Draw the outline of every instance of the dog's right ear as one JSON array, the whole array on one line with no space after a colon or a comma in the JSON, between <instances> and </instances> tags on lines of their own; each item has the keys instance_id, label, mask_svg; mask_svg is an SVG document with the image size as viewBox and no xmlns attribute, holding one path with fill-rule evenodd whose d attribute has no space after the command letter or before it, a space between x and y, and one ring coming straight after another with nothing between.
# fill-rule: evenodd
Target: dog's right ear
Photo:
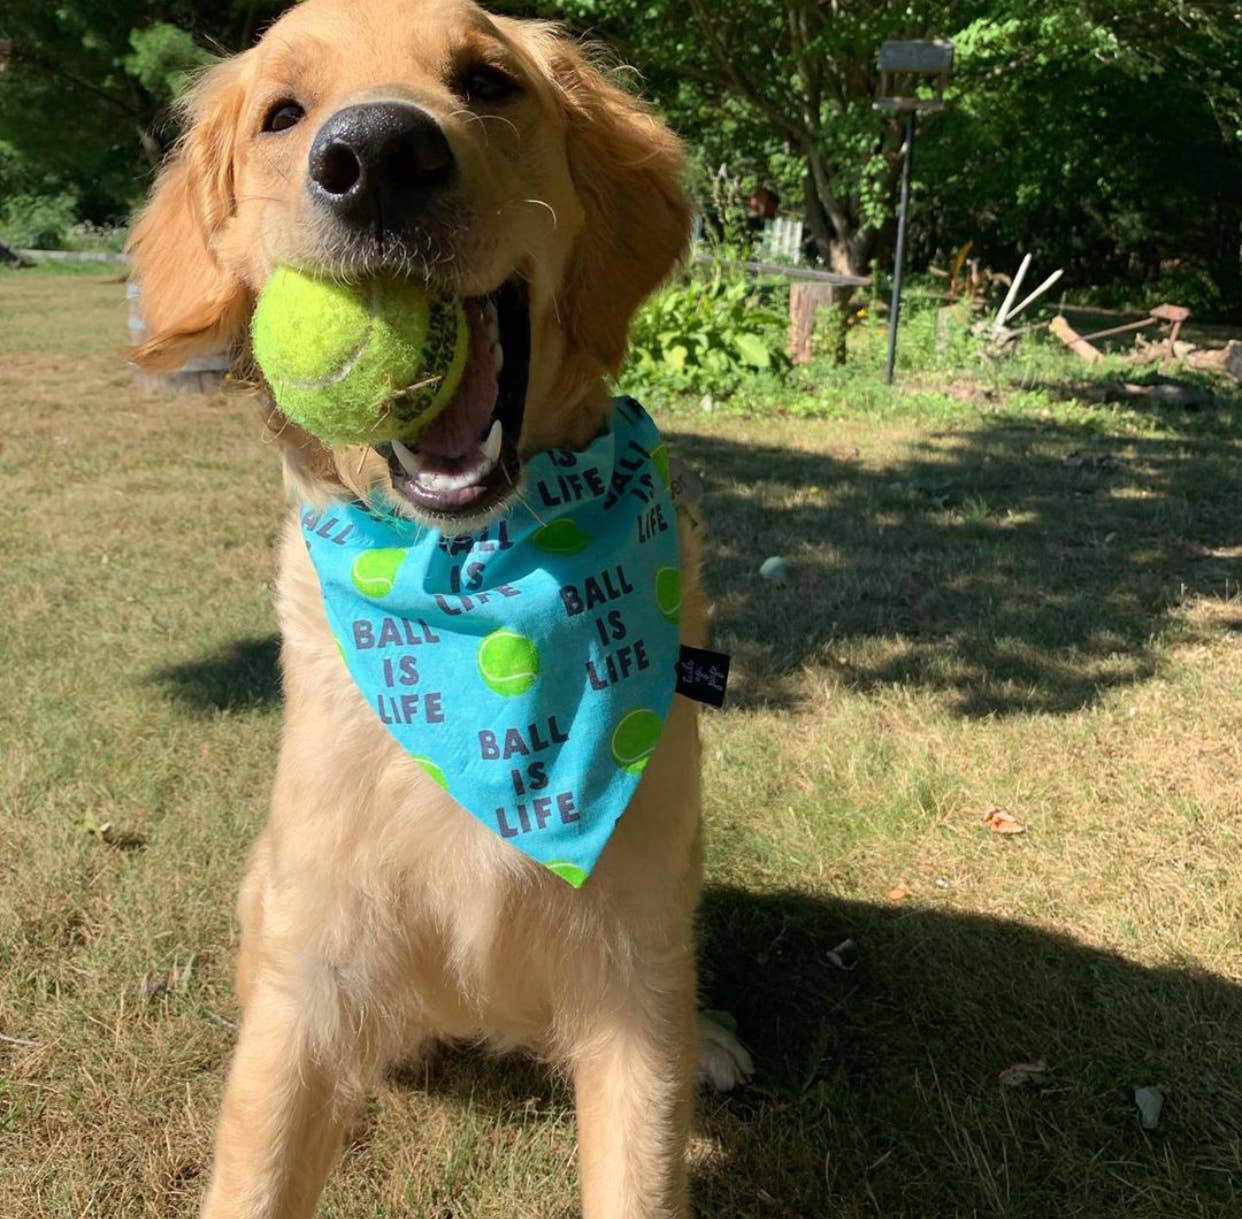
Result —
<instances>
[{"instance_id":1,"label":"dog's right ear","mask_svg":"<svg viewBox=\"0 0 1242 1219\"><path fill-rule=\"evenodd\" d=\"M245 326L251 305L250 292L238 276L218 260L214 240L235 209L234 154L249 65L245 55L225 61L205 72L181 106L189 127L158 177L153 193L135 226L128 247L140 293L140 309L149 337L131 353L136 363L150 369L177 367L195 354L226 349Z\"/></svg>"}]
</instances>

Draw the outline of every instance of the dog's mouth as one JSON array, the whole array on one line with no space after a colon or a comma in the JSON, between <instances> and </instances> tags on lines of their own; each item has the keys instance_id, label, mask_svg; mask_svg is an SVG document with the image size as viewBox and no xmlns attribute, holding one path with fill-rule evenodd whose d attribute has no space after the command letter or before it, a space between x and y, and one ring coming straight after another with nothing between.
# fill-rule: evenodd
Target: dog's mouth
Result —
<instances>
[{"instance_id":1,"label":"dog's mouth","mask_svg":"<svg viewBox=\"0 0 1242 1219\"><path fill-rule=\"evenodd\" d=\"M446 519L487 514L517 492L521 467L519 452L530 364L531 335L528 293L523 281L514 278L490 294L463 299L469 327L469 353L461 381L449 405L408 444L395 440L374 446L387 463L393 492L419 516Z\"/></svg>"}]
</instances>

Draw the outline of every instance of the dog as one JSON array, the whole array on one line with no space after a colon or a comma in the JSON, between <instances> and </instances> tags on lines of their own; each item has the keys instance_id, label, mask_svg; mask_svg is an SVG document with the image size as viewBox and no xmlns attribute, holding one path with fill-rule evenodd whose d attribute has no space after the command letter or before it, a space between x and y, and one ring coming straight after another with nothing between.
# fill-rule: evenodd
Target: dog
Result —
<instances>
[{"instance_id":1,"label":"dog","mask_svg":"<svg viewBox=\"0 0 1242 1219\"><path fill-rule=\"evenodd\" d=\"M281 264L345 279L397 272L421 276L519 340L490 381L501 444L479 457L479 417L437 419L412 470L409 447L321 444L267 403L294 507L280 547L278 594L285 718L269 819L254 849L241 895L237 989L243 1015L217 1127L213 1166L201 1213L209 1219L290 1219L311 1214L351 1115L384 1066L437 1039L480 1041L501 1050L521 1046L567 1072L574 1086L585 1219L673 1219L689 1214L686 1149L699 1054L724 1085L746 1071L744 1050L697 1020L694 916L702 876L698 736L694 703L675 697L659 740L589 880L576 889L464 812L383 726L342 663L302 525L335 506L385 501L392 518L448 536L484 534L519 504L525 467L544 453L581 451L606 428L613 406L605 379L622 363L632 314L682 258L691 228L681 145L669 130L552 26L487 15L468 0L305 0L275 22L254 48L209 68L187 96L187 130L136 224L130 248L149 338L133 357L145 368L175 367L196 353L243 345L257 295ZM680 641L701 644L706 615L693 536L680 528Z\"/></svg>"}]
</instances>

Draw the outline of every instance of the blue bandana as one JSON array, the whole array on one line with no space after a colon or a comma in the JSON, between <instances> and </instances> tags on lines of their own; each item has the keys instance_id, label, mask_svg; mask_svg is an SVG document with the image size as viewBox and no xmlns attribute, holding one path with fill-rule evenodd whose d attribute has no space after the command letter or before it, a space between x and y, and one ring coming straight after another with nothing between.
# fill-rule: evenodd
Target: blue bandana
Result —
<instances>
[{"instance_id":1,"label":"blue bandana","mask_svg":"<svg viewBox=\"0 0 1242 1219\"><path fill-rule=\"evenodd\" d=\"M616 400L609 428L581 452L553 449L527 462L524 497L505 517L475 534L446 535L351 504L302 512L302 529L323 593L328 619L352 677L375 713L404 750L470 815L576 887L584 883L634 792L671 708L678 655L681 582L676 520L669 489L667 456L653 421L633 399Z\"/></svg>"}]
</instances>

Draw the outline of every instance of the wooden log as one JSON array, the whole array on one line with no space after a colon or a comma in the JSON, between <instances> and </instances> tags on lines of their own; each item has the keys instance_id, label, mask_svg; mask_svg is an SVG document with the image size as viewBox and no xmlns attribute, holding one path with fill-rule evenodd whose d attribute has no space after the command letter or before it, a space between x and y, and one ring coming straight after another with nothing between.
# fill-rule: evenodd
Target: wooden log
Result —
<instances>
[{"instance_id":1,"label":"wooden log","mask_svg":"<svg viewBox=\"0 0 1242 1219\"><path fill-rule=\"evenodd\" d=\"M833 306L836 301L836 289L834 285L814 282L791 283L790 292L790 317L788 341L789 354L795 364L805 364L811 359L813 336L820 308Z\"/></svg>"},{"instance_id":2,"label":"wooden log","mask_svg":"<svg viewBox=\"0 0 1242 1219\"><path fill-rule=\"evenodd\" d=\"M102 251L75 251L28 249L19 249L17 253L36 262L46 261L70 263L80 263L97 262L120 266L129 265L131 260L127 254Z\"/></svg>"},{"instance_id":3,"label":"wooden log","mask_svg":"<svg viewBox=\"0 0 1242 1219\"><path fill-rule=\"evenodd\" d=\"M1224 368L1237 380L1242 383L1242 342L1231 340L1226 345L1225 351Z\"/></svg>"},{"instance_id":4,"label":"wooden log","mask_svg":"<svg viewBox=\"0 0 1242 1219\"><path fill-rule=\"evenodd\" d=\"M1099 362L1104 358L1102 353L1071 328L1063 316L1059 315L1052 319L1049 325L1050 331L1068 347L1081 357L1091 363Z\"/></svg>"}]
</instances>

